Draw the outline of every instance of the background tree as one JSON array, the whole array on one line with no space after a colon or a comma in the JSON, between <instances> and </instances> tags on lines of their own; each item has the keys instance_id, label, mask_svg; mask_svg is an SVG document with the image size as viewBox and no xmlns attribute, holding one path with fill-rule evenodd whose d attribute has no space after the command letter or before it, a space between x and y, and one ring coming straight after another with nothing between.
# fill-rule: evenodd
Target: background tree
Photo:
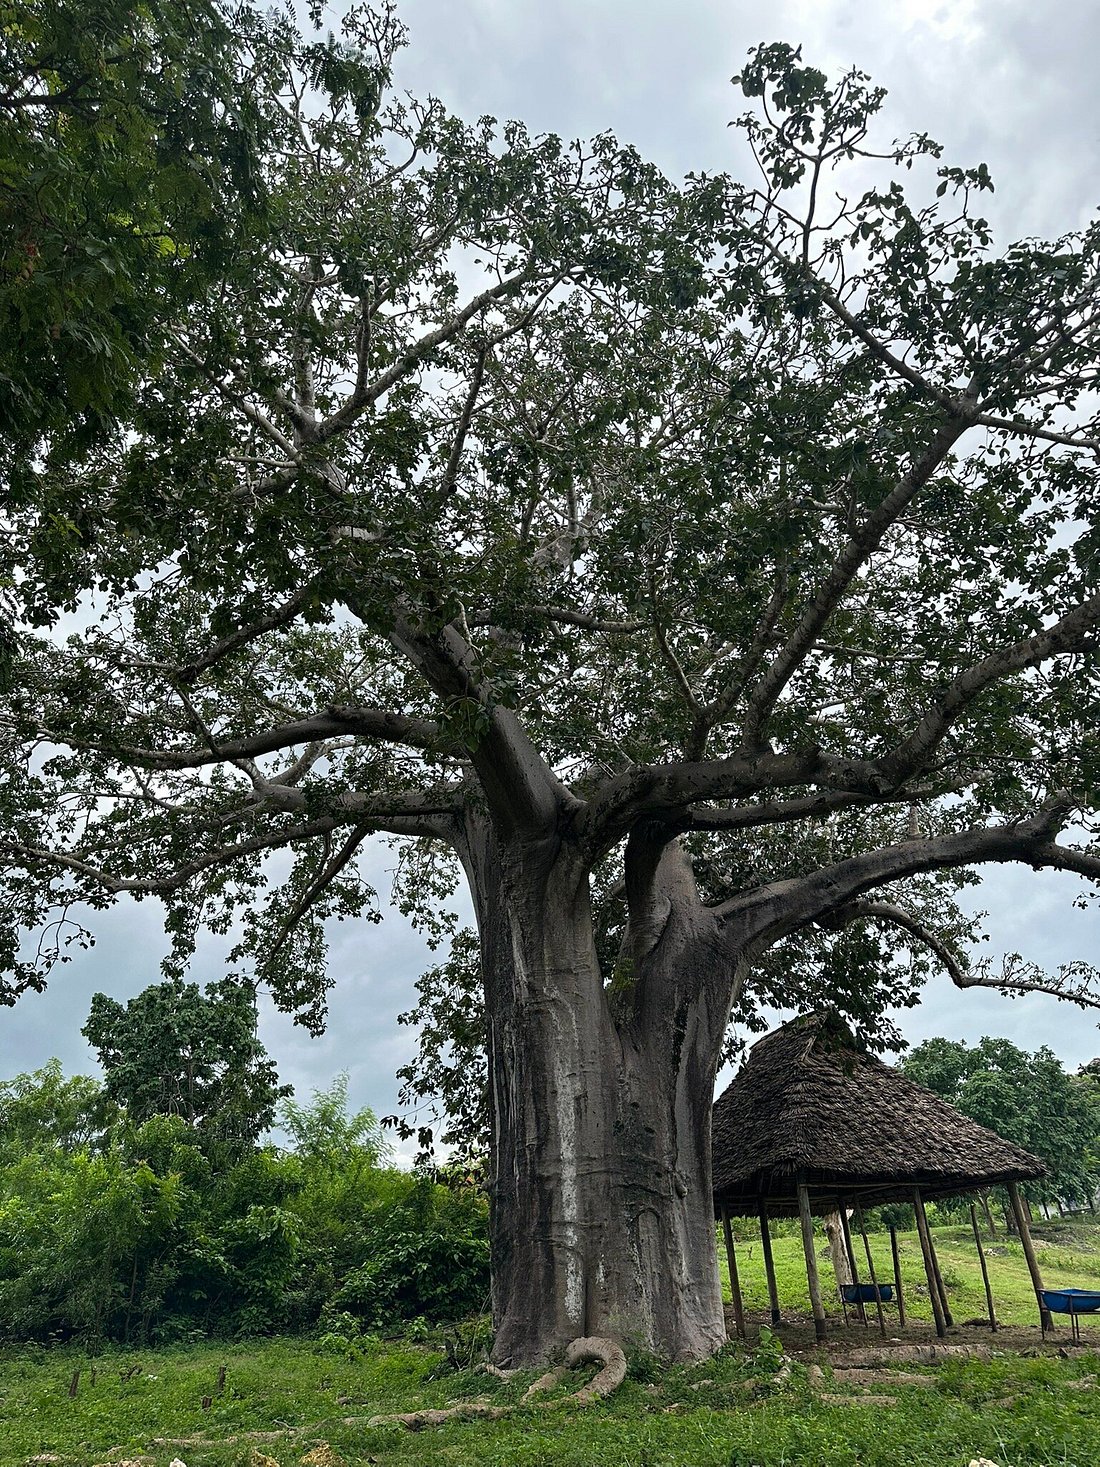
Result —
<instances>
[{"instance_id":1,"label":"background tree","mask_svg":"<svg viewBox=\"0 0 1100 1467\"><path fill-rule=\"evenodd\" d=\"M497 1358L527 1363L579 1334L615 1332L672 1356L702 1355L724 1341L710 1199L709 1106L730 1012L751 1015L762 998L833 1003L882 1043L884 1007L938 961L958 983L1046 989L1096 1003L1091 970L991 972L969 959L951 893L974 864L1015 860L1094 878L1096 557L1093 375L1100 341L1099 228L994 252L979 205L989 174L940 165L930 138L874 141L883 94L853 71L833 86L785 45L756 50L739 82L759 109L742 121L762 167L757 187L700 175L677 187L608 136L577 146L485 120L473 127L386 90L401 27L385 11L354 16L342 42L312 48L280 17L255 30L251 68L269 141L261 166L270 212L188 319L110 450L49 464L8 523L14 594L30 609L97 587L103 618L67 643L24 634L6 734L12 776L0 791L0 832L12 925L132 892L164 901L178 969L202 926L244 925L233 959L313 1027L323 1019L325 921L375 912L358 857L372 832L406 839L407 904L430 921L460 867L474 895L489 1038L493 1291ZM41 503L89 527L60 571L36 550Z\"/></svg>"},{"instance_id":2,"label":"background tree","mask_svg":"<svg viewBox=\"0 0 1100 1467\"><path fill-rule=\"evenodd\" d=\"M85 1076L65 1077L59 1060L51 1059L46 1066L32 1073L25 1073L0 1082L0 1159L9 1162L34 1150L53 1147L67 1154L81 1148L94 1148L102 1145L111 1128L119 1120L118 1107L105 1095L103 1086L96 1080Z\"/></svg>"},{"instance_id":3,"label":"background tree","mask_svg":"<svg viewBox=\"0 0 1100 1467\"><path fill-rule=\"evenodd\" d=\"M1048 1178L1025 1189L1033 1199L1045 1202L1089 1203L1099 1180L1095 1170L1096 1112L1078 1078L1067 1074L1057 1056L1046 1046L1031 1055L1004 1039L984 1037L975 1047L942 1038L931 1039L914 1048L900 1067L908 1077L936 1093L972 1119L1039 1156L1048 1165Z\"/></svg>"},{"instance_id":4,"label":"background tree","mask_svg":"<svg viewBox=\"0 0 1100 1467\"><path fill-rule=\"evenodd\" d=\"M124 1005L99 992L93 996L89 1017L82 1031L93 1047L104 1070L104 1089L108 1099L126 1108L130 1121L138 1125L156 1115L179 1115L210 1150L223 1158L238 1155L254 1146L274 1122L279 1101L291 1094L291 1086L279 1086L276 1067L256 1035L255 993L248 985L228 979L205 986L174 980L148 987Z\"/></svg>"},{"instance_id":5,"label":"background tree","mask_svg":"<svg viewBox=\"0 0 1100 1467\"><path fill-rule=\"evenodd\" d=\"M472 1189L450 1190L387 1167L378 1129L369 1113L346 1114L346 1082L341 1078L303 1107L284 1100L283 1124L293 1140L291 1149L239 1148L227 1164L212 1165L209 1142L178 1114L155 1114L140 1124L117 1112L109 1132L80 1139L72 1115L103 1094L93 1079L64 1077L56 1060L36 1075L20 1075L0 1086L0 1339L144 1342L275 1330L326 1329L340 1334L349 1350L362 1327L391 1330L409 1319L455 1320L483 1308L488 1281L488 1243L485 1199Z\"/></svg>"}]
</instances>

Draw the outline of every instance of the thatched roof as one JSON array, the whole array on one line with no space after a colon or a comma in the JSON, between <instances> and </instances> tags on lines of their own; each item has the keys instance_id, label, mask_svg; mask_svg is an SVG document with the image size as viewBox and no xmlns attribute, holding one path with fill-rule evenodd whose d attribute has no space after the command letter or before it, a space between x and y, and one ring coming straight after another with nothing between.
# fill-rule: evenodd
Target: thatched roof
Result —
<instances>
[{"instance_id":1,"label":"thatched roof","mask_svg":"<svg viewBox=\"0 0 1100 1467\"><path fill-rule=\"evenodd\" d=\"M814 1212L832 1211L842 1198L857 1197L865 1207L892 1200L911 1201L914 1185L930 1196L955 1194L1005 1182L1031 1180L1046 1174L1042 1161L967 1118L938 1097L859 1048L843 1024L821 1015L809 1015L788 1023L754 1044L745 1067L714 1105L712 1120L713 1185L716 1205L736 1214L755 1213L763 1199L773 1215L797 1212L797 1181L808 1183Z\"/></svg>"}]
</instances>

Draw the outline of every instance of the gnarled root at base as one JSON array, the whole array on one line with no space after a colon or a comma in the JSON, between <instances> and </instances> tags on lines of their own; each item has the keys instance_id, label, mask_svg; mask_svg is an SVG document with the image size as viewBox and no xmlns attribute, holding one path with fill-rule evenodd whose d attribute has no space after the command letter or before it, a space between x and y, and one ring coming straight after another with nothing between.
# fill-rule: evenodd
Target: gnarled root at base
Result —
<instances>
[{"instance_id":1,"label":"gnarled root at base","mask_svg":"<svg viewBox=\"0 0 1100 1467\"><path fill-rule=\"evenodd\" d=\"M600 1362L603 1367L588 1385L575 1392L572 1399L582 1404L609 1395L622 1384L626 1376L627 1364L624 1352L618 1344L609 1339L598 1337L582 1337L571 1342L566 1351L566 1367L571 1369L582 1363L592 1360Z\"/></svg>"},{"instance_id":2,"label":"gnarled root at base","mask_svg":"<svg viewBox=\"0 0 1100 1467\"><path fill-rule=\"evenodd\" d=\"M589 1361L599 1362L602 1368L590 1382L567 1398L571 1402L582 1405L609 1395L623 1383L628 1369L624 1351L614 1340L598 1337L582 1337L571 1342L567 1349L565 1367L548 1372L533 1383L524 1396L523 1404L557 1385L567 1370ZM411 1430L419 1430L457 1418L474 1419L497 1419L516 1410L515 1406L492 1406L483 1401L471 1401L440 1409L432 1409L372 1417L368 1426L399 1425ZM559 1403L536 1402L544 1407Z\"/></svg>"}]
</instances>

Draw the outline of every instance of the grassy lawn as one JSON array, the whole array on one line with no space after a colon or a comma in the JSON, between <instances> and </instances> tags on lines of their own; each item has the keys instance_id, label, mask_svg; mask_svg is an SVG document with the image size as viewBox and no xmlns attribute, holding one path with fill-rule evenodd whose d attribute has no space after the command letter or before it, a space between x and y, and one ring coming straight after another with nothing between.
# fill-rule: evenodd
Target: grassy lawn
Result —
<instances>
[{"instance_id":1,"label":"grassy lawn","mask_svg":"<svg viewBox=\"0 0 1100 1467\"><path fill-rule=\"evenodd\" d=\"M805 1366L795 1365L788 1383L776 1383L774 1356L731 1348L700 1366L659 1372L642 1364L613 1398L583 1409L560 1401L539 1409L527 1406L498 1421L455 1421L417 1433L366 1424L370 1415L479 1397L516 1404L532 1374L505 1383L475 1372L440 1374L444 1356L427 1344L380 1343L356 1359L333 1358L309 1343L283 1340L98 1357L94 1383L87 1359L67 1350L0 1357L0 1463L22 1464L47 1452L67 1465L141 1459L165 1467L175 1457L192 1467L244 1466L257 1450L287 1467L324 1441L349 1464L484 1464L569 1467L790 1467L962 1467L981 1454L1007 1467L1094 1467L1100 1459L1100 1393L1071 1386L1100 1370L1096 1354L954 1362L914 1374L932 1379L932 1388L890 1385L893 1405L862 1404L841 1373L812 1387ZM79 1366L82 1375L75 1399L67 1396L72 1373ZM225 1392L216 1395L217 1371L227 1366Z\"/></svg>"},{"instance_id":2,"label":"grassy lawn","mask_svg":"<svg viewBox=\"0 0 1100 1467\"><path fill-rule=\"evenodd\" d=\"M1004 1467L1095 1467L1100 1460L1100 1357L1093 1350L948 1362L932 1368L899 1367L911 1377L858 1384L820 1357L825 1373L813 1379L807 1362L796 1362L785 1377L777 1377L778 1351L766 1340L745 1348L729 1347L713 1360L693 1367L661 1370L645 1359L634 1361L627 1384L609 1400L581 1409L563 1397L591 1376L587 1369L540 1408L519 1401L534 1371L504 1382L476 1371L449 1369L439 1340L367 1342L348 1354L335 1342L284 1339L197 1344L180 1349L102 1353L94 1359L71 1348L9 1350L0 1354L0 1467L20 1467L33 1458L78 1466L140 1459L154 1467L179 1459L189 1467L247 1467L258 1451L284 1467L295 1467L310 1450L325 1442L348 1464L494 1464L498 1467L839 1467L962 1467L982 1455ZM1052 1282L1086 1284L1098 1274L1095 1227L1041 1227L1042 1260ZM371 1416L476 1398L516 1409L501 1420L458 1420L414 1433L395 1426L369 1426ZM973 1249L963 1233L942 1228L936 1238L960 1319L980 1312L981 1286ZM994 1287L1003 1319L1023 1325L1035 1317L1022 1260L1012 1251L994 1257ZM798 1238L776 1241L781 1295L791 1308L806 1309ZM750 1308L765 1306L759 1246L739 1250ZM915 1239L905 1239L904 1259L914 1310L920 1315ZM988 1333L964 1331L968 1343L997 1344ZM68 1392L76 1370L81 1371L74 1398ZM865 1391L889 1398L863 1401Z\"/></svg>"}]
</instances>

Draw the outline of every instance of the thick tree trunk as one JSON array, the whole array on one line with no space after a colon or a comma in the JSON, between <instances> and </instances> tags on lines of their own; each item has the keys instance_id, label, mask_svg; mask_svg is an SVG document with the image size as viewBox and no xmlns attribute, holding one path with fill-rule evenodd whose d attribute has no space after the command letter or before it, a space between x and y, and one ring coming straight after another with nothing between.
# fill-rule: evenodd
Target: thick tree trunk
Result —
<instances>
[{"instance_id":1,"label":"thick tree trunk","mask_svg":"<svg viewBox=\"0 0 1100 1467\"><path fill-rule=\"evenodd\" d=\"M717 1046L706 1005L681 1003L658 1015L618 1010L614 980L606 985L596 962L586 880L571 876L567 863L550 864L541 881L532 881L529 851L522 882L485 840L474 862L486 983L493 1138L491 1214L495 1359L514 1365L539 1364L576 1337L603 1334L670 1359L702 1359L725 1343L710 1177L710 1111Z\"/></svg>"},{"instance_id":2,"label":"thick tree trunk","mask_svg":"<svg viewBox=\"0 0 1100 1467\"><path fill-rule=\"evenodd\" d=\"M708 1355L725 1343L710 1187L709 1090L689 1104L676 1056L639 1048L609 1021L599 990L542 1006L519 1029L494 1021L491 1062L497 1135L493 1169L492 1222L497 1359L532 1364L579 1335L607 1335L673 1359L694 1359Z\"/></svg>"}]
</instances>

